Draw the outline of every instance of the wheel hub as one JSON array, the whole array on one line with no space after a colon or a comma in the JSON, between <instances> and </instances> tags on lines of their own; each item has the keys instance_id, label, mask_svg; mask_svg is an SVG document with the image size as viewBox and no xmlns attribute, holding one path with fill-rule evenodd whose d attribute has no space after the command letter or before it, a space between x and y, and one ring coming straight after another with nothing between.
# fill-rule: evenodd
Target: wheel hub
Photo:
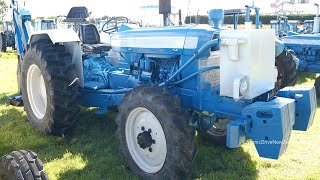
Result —
<instances>
[{"instance_id":1,"label":"wheel hub","mask_svg":"<svg viewBox=\"0 0 320 180\"><path fill-rule=\"evenodd\" d=\"M139 133L137 138L139 146L141 147L139 148L145 149L151 147L152 144L155 144L155 140L152 139L151 133L151 129L147 130L149 131L144 131L141 133Z\"/></svg>"},{"instance_id":2,"label":"wheel hub","mask_svg":"<svg viewBox=\"0 0 320 180\"><path fill-rule=\"evenodd\" d=\"M127 146L131 156L135 162L144 172L151 173L155 173L159 171L165 163L167 152L167 147L166 138L162 126L156 116L152 112L147 109L143 107L137 107L131 111L128 116L125 128L125 131Z\"/></svg>"}]
</instances>

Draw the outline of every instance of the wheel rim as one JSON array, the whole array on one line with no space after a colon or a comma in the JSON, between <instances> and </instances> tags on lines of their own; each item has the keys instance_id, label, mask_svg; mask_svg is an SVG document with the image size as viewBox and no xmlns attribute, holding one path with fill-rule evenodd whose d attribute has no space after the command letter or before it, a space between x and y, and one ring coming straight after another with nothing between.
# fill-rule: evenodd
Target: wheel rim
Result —
<instances>
[{"instance_id":1,"label":"wheel rim","mask_svg":"<svg viewBox=\"0 0 320 180\"><path fill-rule=\"evenodd\" d=\"M166 158L167 150L166 140L164 132L162 127L159 121L152 112L145 108L139 107L131 111L127 119L125 130L126 140L129 152L130 152L131 156L137 165L144 171L148 173L156 173L161 169L164 164ZM150 135L152 139L152 143L143 144L140 140L144 138L144 140L150 138Z\"/></svg>"},{"instance_id":2,"label":"wheel rim","mask_svg":"<svg viewBox=\"0 0 320 180\"><path fill-rule=\"evenodd\" d=\"M43 76L39 68L34 64L29 67L27 74L27 92L30 105L32 110L34 114L38 119L42 119L44 116L46 111L47 105L47 97L46 88Z\"/></svg>"}]
</instances>

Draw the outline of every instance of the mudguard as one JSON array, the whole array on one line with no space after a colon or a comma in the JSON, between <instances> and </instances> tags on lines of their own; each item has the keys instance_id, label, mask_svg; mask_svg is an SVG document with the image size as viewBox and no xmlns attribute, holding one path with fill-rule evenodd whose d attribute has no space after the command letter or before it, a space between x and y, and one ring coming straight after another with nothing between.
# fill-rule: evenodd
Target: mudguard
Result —
<instances>
[{"instance_id":1,"label":"mudguard","mask_svg":"<svg viewBox=\"0 0 320 180\"><path fill-rule=\"evenodd\" d=\"M70 29L53 29L51 30L35 31L31 33L28 43L29 44L36 41L40 39L45 39L49 38L55 45L55 43L74 42L80 42L80 40L77 34L74 30Z\"/></svg>"},{"instance_id":2,"label":"mudguard","mask_svg":"<svg viewBox=\"0 0 320 180\"><path fill-rule=\"evenodd\" d=\"M70 53L72 56L72 61L73 63L76 67L76 73L79 79L79 87L83 87L84 83L83 76L83 69L81 53L80 39L75 31L71 29L52 29L50 30L36 31L32 32L29 39L28 44L30 44L33 42L44 39L49 39L51 40L53 44L59 43L65 46L66 50L66 52Z\"/></svg>"}]
</instances>

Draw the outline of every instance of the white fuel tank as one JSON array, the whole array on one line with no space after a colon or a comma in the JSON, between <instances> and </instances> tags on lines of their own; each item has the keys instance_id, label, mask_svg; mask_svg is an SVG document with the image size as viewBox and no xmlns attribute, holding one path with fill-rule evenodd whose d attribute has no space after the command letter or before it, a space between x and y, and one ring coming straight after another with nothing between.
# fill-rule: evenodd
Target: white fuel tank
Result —
<instances>
[{"instance_id":1,"label":"white fuel tank","mask_svg":"<svg viewBox=\"0 0 320 180\"><path fill-rule=\"evenodd\" d=\"M245 30L230 30L222 31L220 35L221 39L220 54L221 52L220 63L220 95L222 96L231 97L237 100L240 99L252 99L260 95L273 89L275 85L276 74L275 63L275 32L271 29L247 29Z\"/></svg>"}]
</instances>

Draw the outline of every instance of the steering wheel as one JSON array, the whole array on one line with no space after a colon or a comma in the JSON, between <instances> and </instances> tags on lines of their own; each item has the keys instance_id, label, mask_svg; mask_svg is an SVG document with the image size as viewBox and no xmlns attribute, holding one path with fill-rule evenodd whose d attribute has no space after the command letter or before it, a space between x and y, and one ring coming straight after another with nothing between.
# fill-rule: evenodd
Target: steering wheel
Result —
<instances>
[{"instance_id":1,"label":"steering wheel","mask_svg":"<svg viewBox=\"0 0 320 180\"><path fill-rule=\"evenodd\" d=\"M127 17L121 16L116 16L118 17L113 17L108 20L102 27L102 31L106 33L110 33L109 34L116 31L119 27L121 22L122 23L129 23L129 19ZM111 21L115 21L115 22L114 26L107 28L105 27L108 26L110 22L113 22ZM120 23L117 22L120 21Z\"/></svg>"}]
</instances>

